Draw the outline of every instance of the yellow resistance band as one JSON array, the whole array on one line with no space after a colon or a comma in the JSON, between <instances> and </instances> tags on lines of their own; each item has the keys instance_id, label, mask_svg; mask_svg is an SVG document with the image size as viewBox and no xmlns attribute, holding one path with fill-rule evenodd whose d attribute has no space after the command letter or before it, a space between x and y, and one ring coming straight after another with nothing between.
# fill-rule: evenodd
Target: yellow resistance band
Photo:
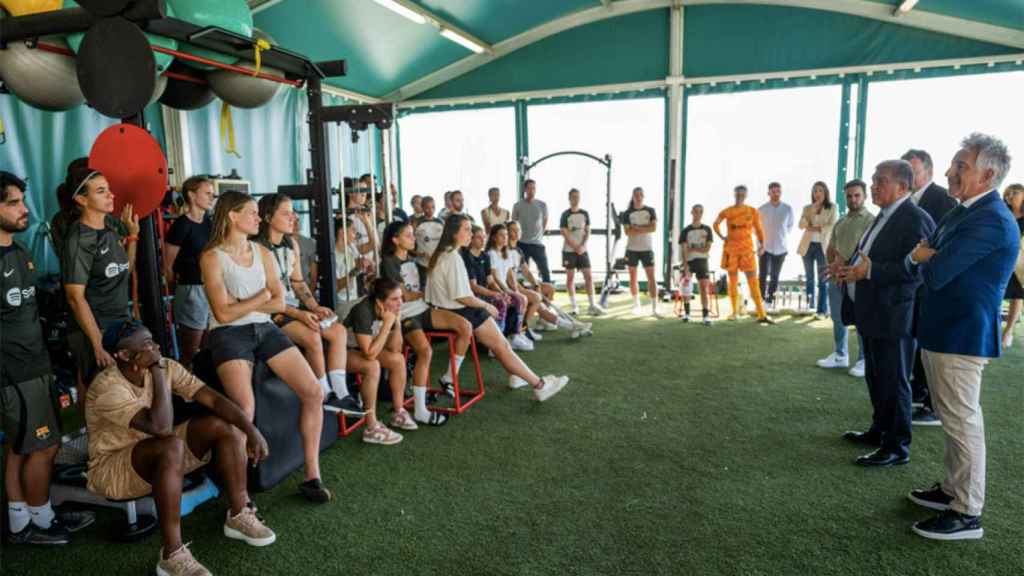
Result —
<instances>
[{"instance_id":1,"label":"yellow resistance band","mask_svg":"<svg viewBox=\"0 0 1024 576\"><path fill-rule=\"evenodd\" d=\"M226 141L226 152L235 156L241 159L241 155L237 152L236 147L235 136L230 106L226 102L222 102L220 121L220 133L222 142Z\"/></svg>"},{"instance_id":2,"label":"yellow resistance band","mask_svg":"<svg viewBox=\"0 0 1024 576\"><path fill-rule=\"evenodd\" d=\"M257 39L253 45L254 51L255 70L253 75L257 77L260 73L261 67L261 52L272 48L271 44L266 39Z\"/></svg>"}]
</instances>

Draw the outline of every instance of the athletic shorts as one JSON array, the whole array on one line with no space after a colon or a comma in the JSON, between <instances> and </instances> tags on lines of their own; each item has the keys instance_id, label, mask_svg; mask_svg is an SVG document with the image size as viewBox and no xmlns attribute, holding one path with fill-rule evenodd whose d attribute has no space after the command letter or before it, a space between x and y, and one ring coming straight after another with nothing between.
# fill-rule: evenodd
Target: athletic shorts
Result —
<instances>
[{"instance_id":1,"label":"athletic shorts","mask_svg":"<svg viewBox=\"0 0 1024 576\"><path fill-rule=\"evenodd\" d=\"M482 308L463 307L463 308L449 310L461 316L471 323L471 327L475 330L485 323L491 317L487 310Z\"/></svg>"},{"instance_id":2,"label":"athletic shorts","mask_svg":"<svg viewBox=\"0 0 1024 576\"><path fill-rule=\"evenodd\" d=\"M637 267L639 262L646 268L654 266L654 255L653 251L638 251L626 250L626 256L627 266L633 268Z\"/></svg>"},{"instance_id":3,"label":"athletic shorts","mask_svg":"<svg viewBox=\"0 0 1024 576\"><path fill-rule=\"evenodd\" d=\"M709 278L709 273L708 260L705 258L698 258L693 260L688 261L687 266L690 273L695 274L698 279L703 280Z\"/></svg>"},{"instance_id":4,"label":"athletic shorts","mask_svg":"<svg viewBox=\"0 0 1024 576\"><path fill-rule=\"evenodd\" d=\"M30 454L60 443L61 438L58 397L54 376L48 375L0 388L0 417L5 438L15 454Z\"/></svg>"},{"instance_id":5,"label":"athletic shorts","mask_svg":"<svg viewBox=\"0 0 1024 576\"><path fill-rule=\"evenodd\" d=\"M152 486L139 475L132 464L132 453L137 443L110 454L104 456L95 461L90 460L87 474L89 491L113 500L123 500L139 498L152 493ZM193 454L187 444L188 420L174 427L174 434L185 444L184 448L183 475L194 471L209 461L212 454L211 449L202 459Z\"/></svg>"},{"instance_id":6,"label":"athletic shorts","mask_svg":"<svg viewBox=\"0 0 1024 576\"><path fill-rule=\"evenodd\" d=\"M207 346L211 351L214 367L218 367L223 363L234 360L245 360L251 363L265 362L282 352L294 346L290 339L276 326L270 322L263 322L236 326L224 326L216 328L209 333Z\"/></svg>"},{"instance_id":7,"label":"athletic shorts","mask_svg":"<svg viewBox=\"0 0 1024 576\"><path fill-rule=\"evenodd\" d=\"M409 318L404 319L401 323L401 329L404 334L419 330L426 332L434 330L431 319L432 309L428 309L420 314Z\"/></svg>"},{"instance_id":8,"label":"athletic shorts","mask_svg":"<svg viewBox=\"0 0 1024 576\"><path fill-rule=\"evenodd\" d=\"M203 331L207 329L210 316L210 310L205 291L202 285L182 285L178 284L175 290L173 306L173 316L176 323L181 326L192 330Z\"/></svg>"},{"instance_id":9,"label":"athletic shorts","mask_svg":"<svg viewBox=\"0 0 1024 576\"><path fill-rule=\"evenodd\" d=\"M568 269L591 269L591 264L588 253L578 254L575 252L563 252L563 268Z\"/></svg>"},{"instance_id":10,"label":"athletic shorts","mask_svg":"<svg viewBox=\"0 0 1024 576\"><path fill-rule=\"evenodd\" d=\"M756 272L757 259L754 252L747 252L730 254L729 252L723 252L721 264L722 268L729 272L741 271L747 273L752 273Z\"/></svg>"}]
</instances>

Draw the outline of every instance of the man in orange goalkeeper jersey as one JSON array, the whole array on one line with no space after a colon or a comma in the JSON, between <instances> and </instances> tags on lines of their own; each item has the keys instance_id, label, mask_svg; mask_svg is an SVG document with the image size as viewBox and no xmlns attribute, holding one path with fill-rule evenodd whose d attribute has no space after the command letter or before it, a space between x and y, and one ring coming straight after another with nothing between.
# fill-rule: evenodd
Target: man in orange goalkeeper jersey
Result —
<instances>
[{"instance_id":1,"label":"man in orange goalkeeper jersey","mask_svg":"<svg viewBox=\"0 0 1024 576\"><path fill-rule=\"evenodd\" d=\"M741 184L734 189L735 201L734 205L721 211L713 225L714 233L724 241L721 266L728 272L728 291L732 309L730 320L736 320L738 313L739 296L738 291L738 272L743 271L746 275L749 290L755 304L758 322L764 324L775 323L765 314L757 273L757 257L751 234L756 234L758 241L757 254L764 250L763 245L765 236L758 210L745 204L748 189ZM728 235L724 236L720 231L720 222L726 220Z\"/></svg>"}]
</instances>

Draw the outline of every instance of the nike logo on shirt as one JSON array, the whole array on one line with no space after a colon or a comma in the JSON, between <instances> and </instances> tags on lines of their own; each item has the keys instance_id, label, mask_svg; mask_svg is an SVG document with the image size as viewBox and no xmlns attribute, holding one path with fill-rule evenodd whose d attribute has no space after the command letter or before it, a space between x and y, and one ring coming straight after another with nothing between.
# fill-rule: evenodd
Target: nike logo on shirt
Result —
<instances>
[{"instance_id":1,"label":"nike logo on shirt","mask_svg":"<svg viewBox=\"0 0 1024 576\"><path fill-rule=\"evenodd\" d=\"M108 253L109 251L109 247L104 247L99 250L100 255L104 255Z\"/></svg>"},{"instance_id":2,"label":"nike logo on shirt","mask_svg":"<svg viewBox=\"0 0 1024 576\"><path fill-rule=\"evenodd\" d=\"M10 277L15 271L16 270L12 269L11 270L4 272L4 277Z\"/></svg>"}]
</instances>

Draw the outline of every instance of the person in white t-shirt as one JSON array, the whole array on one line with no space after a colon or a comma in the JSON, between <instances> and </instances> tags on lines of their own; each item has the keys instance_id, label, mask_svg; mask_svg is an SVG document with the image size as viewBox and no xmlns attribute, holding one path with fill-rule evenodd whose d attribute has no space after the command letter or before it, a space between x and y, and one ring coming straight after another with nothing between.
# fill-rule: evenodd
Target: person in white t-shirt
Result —
<instances>
[{"instance_id":1,"label":"person in white t-shirt","mask_svg":"<svg viewBox=\"0 0 1024 576\"><path fill-rule=\"evenodd\" d=\"M590 218L588 212L579 207L580 199L580 191L574 188L569 191L570 208L563 212L560 219L560 228L563 238L563 266L566 272L566 283L573 315L579 314L575 298L575 271L578 269L582 271L589 303L589 314L597 316L605 314L605 310L596 304L589 256L587 248L587 242L590 236Z\"/></svg>"},{"instance_id":2,"label":"person in white t-shirt","mask_svg":"<svg viewBox=\"0 0 1024 576\"><path fill-rule=\"evenodd\" d=\"M543 402L559 392L568 382L568 377L549 375L542 377L535 374L515 353L493 319L498 313L493 306L477 298L473 294L464 262L460 254L460 249L470 245L472 234L470 220L463 215L452 215L446 222L436 250L429 261L427 276L426 300L431 305L455 312L468 320L473 327L476 339L493 351L498 361L510 375L509 386L513 389L532 386L536 400Z\"/></svg>"},{"instance_id":3,"label":"person in white t-shirt","mask_svg":"<svg viewBox=\"0 0 1024 576\"><path fill-rule=\"evenodd\" d=\"M415 253L418 263L422 268L426 268L441 236L445 223L439 218L435 217L434 212L435 202L431 196L424 196L421 201L423 214L415 228L414 233L416 241Z\"/></svg>"},{"instance_id":4,"label":"person in white t-shirt","mask_svg":"<svg viewBox=\"0 0 1024 576\"><path fill-rule=\"evenodd\" d=\"M335 223L336 232L335 253L335 277L337 296L337 305L336 312L339 318L344 319L350 309L359 299L365 285L368 275L372 270L373 266L371 261L359 253L355 245L356 233L353 223L353 218L348 218L347 223L338 218Z\"/></svg>"},{"instance_id":5,"label":"person in white t-shirt","mask_svg":"<svg viewBox=\"0 0 1024 576\"><path fill-rule=\"evenodd\" d=\"M539 295L532 302L521 292L517 279L517 273L521 263L519 252L514 249L509 248L507 230L505 224L496 224L491 228L486 245L486 249L490 264L490 277L493 285L516 302L519 309L524 310L522 324L524 331L526 325L536 312L539 305ZM525 335L522 330L514 334L510 339L513 348L528 351L533 349L533 344Z\"/></svg>"}]
</instances>

